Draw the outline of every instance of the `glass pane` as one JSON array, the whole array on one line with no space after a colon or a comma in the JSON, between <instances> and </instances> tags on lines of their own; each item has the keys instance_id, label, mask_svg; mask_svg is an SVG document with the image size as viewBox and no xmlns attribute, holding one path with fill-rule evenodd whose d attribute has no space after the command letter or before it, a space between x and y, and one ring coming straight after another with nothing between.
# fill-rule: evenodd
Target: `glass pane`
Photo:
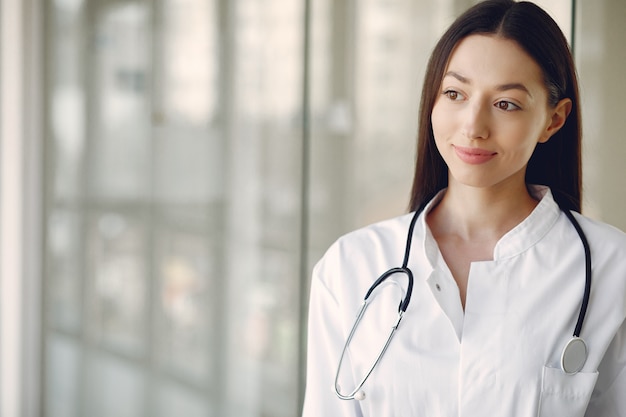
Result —
<instances>
[{"instance_id":1,"label":"glass pane","mask_svg":"<svg viewBox=\"0 0 626 417\"><path fill-rule=\"evenodd\" d=\"M147 305L146 301L148 296L147 265L149 258L146 239L146 228L142 221L134 217L115 212L103 212L92 216L87 225L87 274L89 278L89 332L95 340L103 345L128 355L138 355L144 352L146 342L145 337L148 331Z\"/></svg>"},{"instance_id":2,"label":"glass pane","mask_svg":"<svg viewBox=\"0 0 626 417\"><path fill-rule=\"evenodd\" d=\"M301 176L301 102L303 62L302 35L303 2L240 0L234 4L232 20L232 87L233 113L226 128L229 133L226 167L225 221L221 233L211 236L212 243L224 247L224 311L216 323L216 334L223 339L221 351L224 358L222 372L214 377L217 385L226 384L219 416L293 416L298 410L298 373L297 362L299 325L298 306L299 243Z\"/></svg>"},{"instance_id":3,"label":"glass pane","mask_svg":"<svg viewBox=\"0 0 626 417\"><path fill-rule=\"evenodd\" d=\"M222 198L224 191L224 138L217 129L209 129L205 126L199 126L170 123L164 123L155 132L154 151L155 157L154 186L155 199L162 204L205 204Z\"/></svg>"},{"instance_id":4,"label":"glass pane","mask_svg":"<svg viewBox=\"0 0 626 417\"><path fill-rule=\"evenodd\" d=\"M90 69L89 89L94 91L90 101L92 112L88 120L92 121L89 131L91 141L88 157L88 190L94 197L132 200L149 197L150 185L150 90L150 53L151 49L149 23L150 15L147 6L139 1L104 3L97 9Z\"/></svg>"},{"instance_id":5,"label":"glass pane","mask_svg":"<svg viewBox=\"0 0 626 417\"><path fill-rule=\"evenodd\" d=\"M85 93L83 85L85 71L82 58L84 38L81 31L82 9L82 0L55 1L48 18L52 23L53 33L48 44L50 49L50 60L47 79L50 80L49 105L50 112L47 116L50 127L50 135L49 152L54 152L56 158L54 162L47 165L55 198L65 200L78 198L82 189L81 173L85 139L86 111Z\"/></svg>"},{"instance_id":6,"label":"glass pane","mask_svg":"<svg viewBox=\"0 0 626 417\"><path fill-rule=\"evenodd\" d=\"M115 356L100 352L90 352L84 368L86 376L83 403L83 415L93 417L135 417L145 415L144 411L146 404L145 370L139 365L121 359Z\"/></svg>"},{"instance_id":7,"label":"glass pane","mask_svg":"<svg viewBox=\"0 0 626 417\"><path fill-rule=\"evenodd\" d=\"M202 204L220 198L224 185L224 137L213 124L218 115L219 77L219 57L217 8L214 1L183 0L169 1L165 0L160 11L162 26L160 54L157 59L161 63L159 88L155 93L156 104L155 155L155 197L162 203L185 203Z\"/></svg>"},{"instance_id":8,"label":"glass pane","mask_svg":"<svg viewBox=\"0 0 626 417\"><path fill-rule=\"evenodd\" d=\"M218 104L218 92L219 61L211 58L219 56L219 48L217 32L218 26L214 23L218 21L216 1L180 0L164 0L160 16L162 20L162 46L163 62L161 71L163 79L162 94L162 105L164 121L168 123L179 123L200 126L206 126L215 115Z\"/></svg>"},{"instance_id":9,"label":"glass pane","mask_svg":"<svg viewBox=\"0 0 626 417\"><path fill-rule=\"evenodd\" d=\"M163 368L186 379L207 383L209 375L213 375L215 371L211 365L212 352L209 338L216 335L209 334L210 326L214 319L209 298L216 293L209 280L214 278L214 263L213 255L207 243L202 229L168 230L163 227L174 218L164 220L164 224L156 237L157 246L156 255L160 285L159 297L160 313L160 320L157 333L159 357Z\"/></svg>"},{"instance_id":10,"label":"glass pane","mask_svg":"<svg viewBox=\"0 0 626 417\"><path fill-rule=\"evenodd\" d=\"M79 225L79 214L77 210L67 210L59 209L49 213L47 224L47 248L46 287L48 292L47 315L48 324L55 328L61 329L67 332L78 333L82 324L81 278L82 274L81 268L82 264L77 261L76 254L80 252L81 244Z\"/></svg>"},{"instance_id":11,"label":"glass pane","mask_svg":"<svg viewBox=\"0 0 626 417\"><path fill-rule=\"evenodd\" d=\"M65 337L60 335L49 334L46 343L46 361L47 367L45 373L47 379L46 384L48 390L46 393L46 401L44 405L46 412L46 416L53 417L79 417L77 406L80 400L79 395L79 384L80 368L81 346L72 338Z\"/></svg>"},{"instance_id":12,"label":"glass pane","mask_svg":"<svg viewBox=\"0 0 626 417\"><path fill-rule=\"evenodd\" d=\"M164 381L156 388L156 403L154 409L154 417L171 417L175 416L194 417L212 417L216 415L207 409L204 392L194 392L184 385L169 381Z\"/></svg>"}]
</instances>

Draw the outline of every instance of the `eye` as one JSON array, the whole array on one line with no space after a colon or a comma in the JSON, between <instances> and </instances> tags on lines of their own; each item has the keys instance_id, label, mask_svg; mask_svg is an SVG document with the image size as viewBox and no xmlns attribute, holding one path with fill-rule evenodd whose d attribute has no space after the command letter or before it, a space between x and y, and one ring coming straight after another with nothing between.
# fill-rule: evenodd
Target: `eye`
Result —
<instances>
[{"instance_id":1,"label":"eye","mask_svg":"<svg viewBox=\"0 0 626 417\"><path fill-rule=\"evenodd\" d=\"M450 100L454 101L458 101L463 99L463 97L460 92L453 90L449 89L442 92L443 95L447 96Z\"/></svg>"},{"instance_id":2,"label":"eye","mask_svg":"<svg viewBox=\"0 0 626 417\"><path fill-rule=\"evenodd\" d=\"M511 111L520 110L521 108L517 105L509 101L503 100L502 100L495 103L495 107L501 110L507 111Z\"/></svg>"}]
</instances>

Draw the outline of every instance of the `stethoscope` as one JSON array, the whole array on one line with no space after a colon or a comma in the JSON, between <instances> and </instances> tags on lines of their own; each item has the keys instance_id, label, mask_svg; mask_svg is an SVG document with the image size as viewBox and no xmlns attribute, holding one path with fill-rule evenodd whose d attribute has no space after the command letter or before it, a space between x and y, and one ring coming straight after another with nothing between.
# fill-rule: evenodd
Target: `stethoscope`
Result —
<instances>
[{"instance_id":1,"label":"stethoscope","mask_svg":"<svg viewBox=\"0 0 626 417\"><path fill-rule=\"evenodd\" d=\"M401 267L392 268L382 274L370 287L365 296L354 323L342 350L335 378L334 387L337 396L344 401L354 399L360 401L365 399L365 392L361 389L385 353L397 329L410 302L414 280L412 271L408 267L413 232L418 218L424 207L415 212L409 226L403 262ZM376 288L391 276L398 274L406 275L408 282L406 294L400 302L397 319L393 325L386 341L374 362L353 391L348 394L342 394L338 381L341 367L345 354L350 343L370 301L370 297ZM560 360L561 369L567 374L575 374L580 371L586 362L588 350L586 343L580 336L589 301L591 286L591 255L587 239L579 224L569 210L562 207L560 208L572 224L579 236L584 249L585 259L585 286L578 319L572 337L566 344L563 349Z\"/></svg>"}]
</instances>

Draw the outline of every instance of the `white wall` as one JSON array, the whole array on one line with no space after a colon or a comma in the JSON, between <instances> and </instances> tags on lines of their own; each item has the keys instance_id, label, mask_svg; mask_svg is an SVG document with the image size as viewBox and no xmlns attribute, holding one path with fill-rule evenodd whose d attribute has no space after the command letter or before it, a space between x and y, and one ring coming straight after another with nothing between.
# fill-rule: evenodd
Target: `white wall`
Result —
<instances>
[{"instance_id":1,"label":"white wall","mask_svg":"<svg viewBox=\"0 0 626 417\"><path fill-rule=\"evenodd\" d=\"M626 3L622 0L599 0L595 1L578 1L576 44L575 51L581 86L584 140L584 213L626 230L626 118L625 113L626 82L624 82L624 73L626 66L626 24Z\"/></svg>"},{"instance_id":2,"label":"white wall","mask_svg":"<svg viewBox=\"0 0 626 417\"><path fill-rule=\"evenodd\" d=\"M41 151L43 144L41 139L42 67L43 58L40 37L41 4L36 0L0 0L0 226L0 415L4 417L35 416L40 414L39 385L41 378L40 360L41 278L41 233L40 222L42 206L41 179L42 166Z\"/></svg>"}]
</instances>

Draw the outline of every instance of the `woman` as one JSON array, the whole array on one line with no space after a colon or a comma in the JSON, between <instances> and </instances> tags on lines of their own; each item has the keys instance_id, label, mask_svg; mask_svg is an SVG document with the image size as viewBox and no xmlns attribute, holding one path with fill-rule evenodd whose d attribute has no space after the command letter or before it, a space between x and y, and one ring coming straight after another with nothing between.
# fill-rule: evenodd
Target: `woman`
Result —
<instances>
[{"instance_id":1,"label":"woman","mask_svg":"<svg viewBox=\"0 0 626 417\"><path fill-rule=\"evenodd\" d=\"M626 235L617 229L581 216L581 134L578 89L574 66L565 38L554 21L533 3L492 0L475 5L453 23L434 49L424 83L418 137L418 154L411 200L412 213L358 230L337 240L314 269L310 303L307 390L303 416L563 416L626 417ZM371 301L351 338L350 334L364 296L378 276L403 261L414 277L410 286L407 272L392 272L371 294ZM586 250L574 225L578 225L589 243L592 280L586 315ZM396 332L368 377L362 382L388 339L391 326L398 323ZM410 302L399 322L398 303L410 298ZM341 351L350 339L344 356Z\"/></svg>"}]
</instances>

